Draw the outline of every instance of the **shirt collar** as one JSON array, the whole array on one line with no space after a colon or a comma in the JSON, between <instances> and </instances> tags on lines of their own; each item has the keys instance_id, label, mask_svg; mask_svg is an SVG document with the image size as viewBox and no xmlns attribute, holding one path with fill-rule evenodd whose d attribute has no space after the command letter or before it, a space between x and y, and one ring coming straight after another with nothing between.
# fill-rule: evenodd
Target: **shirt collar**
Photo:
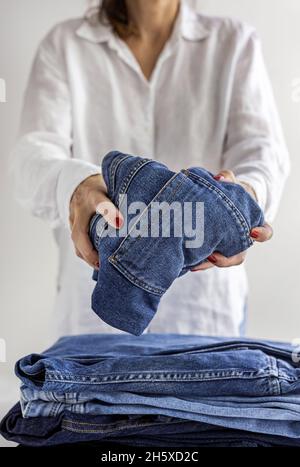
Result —
<instances>
[{"instance_id":1,"label":"shirt collar","mask_svg":"<svg viewBox=\"0 0 300 467\"><path fill-rule=\"evenodd\" d=\"M203 16L198 13L190 7L183 3L180 8L180 12L175 25L175 35L189 41L199 41L209 36L210 32L205 25ZM96 12L85 19L84 20L76 31L77 36L95 43L109 42L113 35L113 30L110 24L103 24L98 20Z\"/></svg>"}]
</instances>

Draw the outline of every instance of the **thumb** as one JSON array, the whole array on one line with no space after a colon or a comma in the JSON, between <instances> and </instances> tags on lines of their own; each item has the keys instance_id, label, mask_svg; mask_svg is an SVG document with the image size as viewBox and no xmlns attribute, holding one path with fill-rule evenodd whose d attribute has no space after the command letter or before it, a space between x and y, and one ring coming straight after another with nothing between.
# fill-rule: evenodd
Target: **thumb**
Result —
<instances>
[{"instance_id":1,"label":"thumb","mask_svg":"<svg viewBox=\"0 0 300 467\"><path fill-rule=\"evenodd\" d=\"M236 178L234 174L231 170L222 170L219 174L214 177L216 179L214 180L220 181L236 183Z\"/></svg>"},{"instance_id":2,"label":"thumb","mask_svg":"<svg viewBox=\"0 0 300 467\"><path fill-rule=\"evenodd\" d=\"M95 198L95 211L103 216L108 223L108 224L117 229L121 228L124 222L124 219L121 213L118 209L112 202L104 193Z\"/></svg>"}]
</instances>

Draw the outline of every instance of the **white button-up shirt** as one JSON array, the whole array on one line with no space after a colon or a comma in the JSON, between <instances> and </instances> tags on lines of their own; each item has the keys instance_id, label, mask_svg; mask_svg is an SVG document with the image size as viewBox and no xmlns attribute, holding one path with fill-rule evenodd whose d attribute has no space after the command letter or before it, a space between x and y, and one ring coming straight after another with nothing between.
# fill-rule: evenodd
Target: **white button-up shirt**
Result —
<instances>
[{"instance_id":1,"label":"white button-up shirt","mask_svg":"<svg viewBox=\"0 0 300 467\"><path fill-rule=\"evenodd\" d=\"M73 191L85 178L99 172L102 158L109 151L115 149L160 160L174 170L200 165L216 173L223 168L233 170L238 178L252 185L268 220L273 221L289 168L289 159L264 62L259 41L253 28L232 19L202 16L183 4L171 36L157 62L150 80L146 80L137 61L124 41L115 35L110 26L85 19L70 20L55 26L40 44L32 69L26 94L21 122L20 137L14 152L18 199L36 215L51 222L60 252L60 264L55 311L53 317L58 334L93 332L116 332L91 312L90 299L94 284L90 267L75 256L68 226L69 204ZM243 318L247 293L247 282L243 266L225 269L214 268L205 272L191 273L177 280L163 298L158 313L149 328L150 332L200 333L218 335L237 335Z\"/></svg>"}]
</instances>

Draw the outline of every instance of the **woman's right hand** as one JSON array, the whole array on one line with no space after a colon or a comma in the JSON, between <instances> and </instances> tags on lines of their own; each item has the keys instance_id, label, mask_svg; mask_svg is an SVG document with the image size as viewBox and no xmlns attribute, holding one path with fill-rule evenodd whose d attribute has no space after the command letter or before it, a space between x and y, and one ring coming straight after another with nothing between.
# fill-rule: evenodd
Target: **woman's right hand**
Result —
<instances>
[{"instance_id":1,"label":"woman's right hand","mask_svg":"<svg viewBox=\"0 0 300 467\"><path fill-rule=\"evenodd\" d=\"M110 200L107 196L107 188L101 173L90 177L83 181L76 189L73 194L70 204L70 221L71 235L77 256L86 261L89 265L95 269L100 269L98 252L94 249L89 236L89 226L92 216L97 212L102 215L109 224L115 228L120 228L124 221L121 213Z\"/></svg>"}]
</instances>

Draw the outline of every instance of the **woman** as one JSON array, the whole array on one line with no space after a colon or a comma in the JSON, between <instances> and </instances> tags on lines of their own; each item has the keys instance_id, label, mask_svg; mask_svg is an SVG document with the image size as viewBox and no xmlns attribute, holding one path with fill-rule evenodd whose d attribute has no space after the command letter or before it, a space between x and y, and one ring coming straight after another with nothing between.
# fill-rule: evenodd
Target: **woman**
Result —
<instances>
[{"instance_id":1,"label":"woman","mask_svg":"<svg viewBox=\"0 0 300 467\"><path fill-rule=\"evenodd\" d=\"M36 215L51 222L61 252L55 318L58 334L116 331L100 321L90 310L90 298L93 287L91 267L100 267L97 254L93 249L87 234L89 221L96 209L114 226L121 227L122 217L106 197L106 188L99 169L102 157L112 149L155 158L164 162L174 171L191 166L202 166L217 174L218 178L243 184L264 210L268 221L273 220L289 168L288 155L268 78L265 69L259 41L253 28L233 20L200 15L179 0L104 0L97 13L85 19L70 20L56 26L41 43L34 62L25 98L19 141L15 149L17 186L20 200ZM162 300L159 312L148 331L209 334L214 335L239 335L244 321L247 296L247 283L242 263L246 255L227 259L216 253L194 273L177 280ZM252 232L253 239L266 242L272 235L272 229L267 225ZM74 254L71 237L78 255Z\"/></svg>"}]
</instances>

